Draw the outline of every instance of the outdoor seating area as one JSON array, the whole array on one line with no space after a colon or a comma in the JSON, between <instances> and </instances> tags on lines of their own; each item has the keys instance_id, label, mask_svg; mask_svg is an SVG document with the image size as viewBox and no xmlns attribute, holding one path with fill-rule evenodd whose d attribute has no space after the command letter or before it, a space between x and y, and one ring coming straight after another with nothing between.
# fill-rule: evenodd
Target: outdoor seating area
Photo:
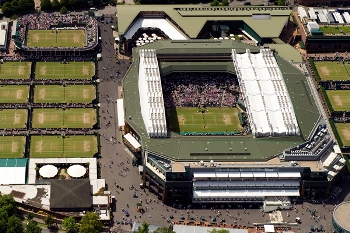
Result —
<instances>
[{"instance_id":1,"label":"outdoor seating area","mask_svg":"<svg viewBox=\"0 0 350 233\"><path fill-rule=\"evenodd\" d=\"M97 180L97 165L96 158L51 158L41 159L37 159L29 159L28 174L28 184L34 184L38 182L43 183L47 181L53 180L72 179L84 179Z\"/></svg>"},{"instance_id":2,"label":"outdoor seating area","mask_svg":"<svg viewBox=\"0 0 350 233\"><path fill-rule=\"evenodd\" d=\"M88 177L88 164L72 164L74 165L68 164L54 164L56 165L48 164L36 164L37 178L38 180L49 179L87 179Z\"/></svg>"}]
</instances>

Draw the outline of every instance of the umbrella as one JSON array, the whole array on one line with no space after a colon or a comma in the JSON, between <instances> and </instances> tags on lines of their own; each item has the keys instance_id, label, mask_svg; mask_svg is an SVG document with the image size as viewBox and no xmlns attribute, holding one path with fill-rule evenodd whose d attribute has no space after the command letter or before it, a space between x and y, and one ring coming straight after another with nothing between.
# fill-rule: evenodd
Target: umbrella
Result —
<instances>
[{"instance_id":1,"label":"umbrella","mask_svg":"<svg viewBox=\"0 0 350 233\"><path fill-rule=\"evenodd\" d=\"M58 171L57 167L56 167L53 165L44 165L44 166L40 168L39 173L42 177L49 178L51 178L57 175Z\"/></svg>"},{"instance_id":2,"label":"umbrella","mask_svg":"<svg viewBox=\"0 0 350 233\"><path fill-rule=\"evenodd\" d=\"M81 177L85 175L86 173L86 168L84 166L80 165L74 165L70 166L67 170L68 174L72 177Z\"/></svg>"}]
</instances>

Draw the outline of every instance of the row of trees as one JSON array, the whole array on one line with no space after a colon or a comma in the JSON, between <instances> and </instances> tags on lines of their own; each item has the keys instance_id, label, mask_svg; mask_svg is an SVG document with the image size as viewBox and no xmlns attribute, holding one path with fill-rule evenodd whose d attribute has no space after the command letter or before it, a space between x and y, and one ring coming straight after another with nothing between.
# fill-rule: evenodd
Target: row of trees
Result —
<instances>
[{"instance_id":1,"label":"row of trees","mask_svg":"<svg viewBox=\"0 0 350 233\"><path fill-rule=\"evenodd\" d=\"M41 233L42 229L37 222L33 220L33 214L28 214L26 221L22 221L20 218L16 217L17 212L17 208L16 203L12 195L2 195L0 192L0 233ZM99 220L99 216L95 213L89 212L80 220L79 225L76 221L74 217L68 217L63 220L62 226L66 229L67 233L100 233L103 229L103 224ZM54 219L51 215L47 215L44 220L46 225L50 228L57 227Z\"/></svg>"},{"instance_id":2,"label":"row of trees","mask_svg":"<svg viewBox=\"0 0 350 233\"><path fill-rule=\"evenodd\" d=\"M31 219L30 219L24 227L22 222L20 218L16 217L17 209L16 203L12 195L2 195L0 192L0 232L5 233L41 233L41 229L36 222Z\"/></svg>"},{"instance_id":3,"label":"row of trees","mask_svg":"<svg viewBox=\"0 0 350 233\"><path fill-rule=\"evenodd\" d=\"M58 10L64 7L68 9L79 9L88 7L88 1L82 0L59 0L61 1L55 0L41 0L41 10ZM97 4L102 1L98 0L94 0L93 3Z\"/></svg>"},{"instance_id":4,"label":"row of trees","mask_svg":"<svg viewBox=\"0 0 350 233\"><path fill-rule=\"evenodd\" d=\"M218 0L213 0L210 5L211 6L221 6L219 5L224 6L229 6L229 1L227 0L222 0L221 4Z\"/></svg>"},{"instance_id":5,"label":"row of trees","mask_svg":"<svg viewBox=\"0 0 350 233\"><path fill-rule=\"evenodd\" d=\"M153 231L155 233L176 233L171 228L165 227L160 227ZM148 233L149 231L149 224L145 222L143 222L141 226L138 227L138 233ZM207 232L210 233L229 233L229 230L225 229L215 229L215 228L212 230Z\"/></svg>"},{"instance_id":6,"label":"row of trees","mask_svg":"<svg viewBox=\"0 0 350 233\"><path fill-rule=\"evenodd\" d=\"M15 15L16 15L33 10L34 10L35 5L34 0L11 0L13 1L9 1L3 4L1 8L3 12L4 15L8 17Z\"/></svg>"}]
</instances>

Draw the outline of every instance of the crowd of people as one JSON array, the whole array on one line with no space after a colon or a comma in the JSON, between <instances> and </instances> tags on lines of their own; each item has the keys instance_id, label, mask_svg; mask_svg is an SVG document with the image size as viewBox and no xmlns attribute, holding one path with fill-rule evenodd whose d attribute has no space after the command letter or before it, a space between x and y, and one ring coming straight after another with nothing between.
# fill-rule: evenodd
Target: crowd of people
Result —
<instances>
[{"instance_id":1,"label":"crowd of people","mask_svg":"<svg viewBox=\"0 0 350 233\"><path fill-rule=\"evenodd\" d=\"M237 78L235 76L228 73L173 73L162 78L162 85L164 96L164 101L165 107L225 107L223 106L231 107L235 106L240 94Z\"/></svg>"},{"instance_id":2,"label":"crowd of people","mask_svg":"<svg viewBox=\"0 0 350 233\"><path fill-rule=\"evenodd\" d=\"M62 30L85 30L86 43L85 47L89 48L96 45L97 43L98 28L96 20L89 16L76 14L65 14L67 15L59 14L28 14L22 16L18 19L19 27L17 27L18 34L20 42L25 45L26 43L27 34L28 30L53 30L57 29L56 33ZM45 49L44 47L39 49ZM38 49L37 47L34 49Z\"/></svg>"}]
</instances>

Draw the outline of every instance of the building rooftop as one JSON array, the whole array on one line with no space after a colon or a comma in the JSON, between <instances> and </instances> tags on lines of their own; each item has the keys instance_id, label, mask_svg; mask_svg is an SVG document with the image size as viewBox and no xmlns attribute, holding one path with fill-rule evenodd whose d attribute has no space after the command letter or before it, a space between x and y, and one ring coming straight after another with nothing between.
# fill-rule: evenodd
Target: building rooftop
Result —
<instances>
[{"instance_id":1,"label":"building rooftop","mask_svg":"<svg viewBox=\"0 0 350 233\"><path fill-rule=\"evenodd\" d=\"M333 212L333 218L337 224L347 231L350 231L350 226L349 215L350 202L343 202L336 206Z\"/></svg>"},{"instance_id":2,"label":"building rooftop","mask_svg":"<svg viewBox=\"0 0 350 233\"><path fill-rule=\"evenodd\" d=\"M92 205L90 182L88 179L80 179L78 180L52 180L51 182L50 209L81 209L90 208Z\"/></svg>"},{"instance_id":3,"label":"building rooftop","mask_svg":"<svg viewBox=\"0 0 350 233\"><path fill-rule=\"evenodd\" d=\"M279 36L283 28L287 18L291 12L287 7L243 6L237 7L207 7L183 5L117 5L118 24L118 30L120 35L126 33L129 28L137 17L139 17L140 12L144 13L148 12L156 17L158 12L164 12L174 22L191 38L196 38L207 21L243 21L251 28L262 38L270 38ZM252 17L253 13L258 15L267 14L271 16L267 19L257 19ZM190 19L191 23L188 23Z\"/></svg>"},{"instance_id":4,"label":"building rooftop","mask_svg":"<svg viewBox=\"0 0 350 233\"><path fill-rule=\"evenodd\" d=\"M141 138L142 147L150 153L165 157L173 161L191 161L208 160L242 162L247 161L267 161L287 148L293 147L302 143L309 135L319 119L319 113L304 74L298 69L292 66L290 62L278 55L276 56L277 62L280 68L288 90L300 128L301 136L285 137L254 138L250 135L246 136L182 136L174 132L170 132L170 137L166 138L148 138L141 114L138 86L138 52L139 48L134 48L133 53L133 63L123 79L123 88L125 112L125 120L138 134ZM255 47L239 42L226 40L213 42L208 40L183 42L161 41L150 44L141 48L156 49L159 63L161 75L174 71L208 71L208 64L212 64L216 71L233 72L234 67L230 60L230 55L233 48L240 52L244 52L247 47L253 52L258 52L259 48ZM211 56L208 62L190 62L180 59L185 57L190 54L205 55ZM178 56L177 62L172 65L166 61L162 62L162 58L166 55ZM223 55L227 56L227 60L223 61L214 59L218 55ZM194 68L191 63L195 64Z\"/></svg>"}]
</instances>

